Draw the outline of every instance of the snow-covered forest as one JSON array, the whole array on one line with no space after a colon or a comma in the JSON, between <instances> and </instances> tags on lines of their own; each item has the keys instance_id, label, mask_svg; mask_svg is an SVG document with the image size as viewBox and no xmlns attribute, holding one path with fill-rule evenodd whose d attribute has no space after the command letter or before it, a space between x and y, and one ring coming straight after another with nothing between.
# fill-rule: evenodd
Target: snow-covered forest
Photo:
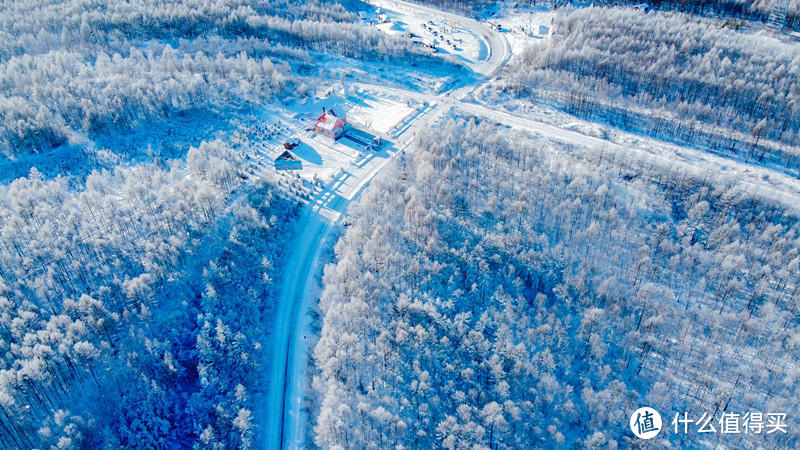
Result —
<instances>
[{"instance_id":1,"label":"snow-covered forest","mask_svg":"<svg viewBox=\"0 0 800 450\"><path fill-rule=\"evenodd\" d=\"M229 208L225 205L241 184L234 161L225 160L231 149L218 141L191 149L189 173L177 164L169 169L147 166L91 174L82 187L71 190L65 177L45 181L36 171L0 189L2 235L0 249L0 341L3 355L0 377L2 446L9 447L129 447L145 441L156 446L202 439L213 445L238 446L252 438L249 415L253 408L248 390L256 384L260 349L257 339L269 315L276 261L281 257L280 235L289 230L297 207L264 182L243 192Z\"/></svg>"},{"instance_id":2,"label":"snow-covered forest","mask_svg":"<svg viewBox=\"0 0 800 450\"><path fill-rule=\"evenodd\" d=\"M648 404L662 411L706 412L798 409L799 317L800 209L757 193L738 179L635 158L609 149L598 151L561 145L491 123L452 122L421 137L418 151L380 176L353 212L354 220L336 249L336 264L327 267L321 305L325 323L314 355L320 372L314 383L321 395L315 440L322 448L437 448L626 447L632 445L630 431L621 426L633 405ZM798 429L749 441L722 435L713 436L721 444L791 448L798 446ZM696 436L676 435L665 429L657 446L697 446Z\"/></svg>"},{"instance_id":3,"label":"snow-covered forest","mask_svg":"<svg viewBox=\"0 0 800 450\"><path fill-rule=\"evenodd\" d=\"M700 15L721 16L725 17L747 19L756 21L765 22L769 19L770 14L776 6L786 6L786 24L791 28L800 28L800 1L795 0L695 0L690 2L678 0L655 0L645 3L632 0L604 0L599 2L592 2L596 5L615 6L629 6L645 4L655 9L662 10L673 10Z\"/></svg>"},{"instance_id":4,"label":"snow-covered forest","mask_svg":"<svg viewBox=\"0 0 800 450\"><path fill-rule=\"evenodd\" d=\"M797 45L778 41L771 37L746 35L727 28L720 28L685 14L652 12L648 14L631 9L590 7L561 10L554 20L554 38L541 46L531 46L510 68L502 87L524 97L555 104L573 114L636 132L665 138L689 145L707 147L710 151L780 168L798 174L800 165L800 50Z\"/></svg>"},{"instance_id":5,"label":"snow-covered forest","mask_svg":"<svg viewBox=\"0 0 800 450\"><path fill-rule=\"evenodd\" d=\"M674 10L693 14L731 17L766 22L774 8L782 5L786 7L786 15L787 25L791 28L800 28L800 1L795 0L695 0L690 2L678 0L654 0L644 4L660 10ZM599 2L594 2L595 5L618 6L631 6L643 3L631 0L604 0Z\"/></svg>"},{"instance_id":6,"label":"snow-covered forest","mask_svg":"<svg viewBox=\"0 0 800 450\"><path fill-rule=\"evenodd\" d=\"M571 2L567 0L518 0L512 4L519 6L529 6L562 7L571 5L614 6L621 6L630 7L638 5L646 5L654 9L676 11L693 14L716 16L766 22L774 8L779 5L784 5L786 9L786 23L789 28L800 29L800 0L700 0L689 1L677 0L655 0L647 2L641 2L637 0L603 0L588 2ZM422 3L434 5L446 9L451 8L477 15L494 10L503 3L493 0L415 0Z\"/></svg>"},{"instance_id":7,"label":"snow-covered forest","mask_svg":"<svg viewBox=\"0 0 800 450\"><path fill-rule=\"evenodd\" d=\"M299 210L296 193L267 173L251 178L253 149L240 145L253 139L252 110L265 105L280 107L312 94L330 59L353 65L391 60L424 64L434 60L409 44L358 23L354 3L222 1L150 2L52 1L4 2L0 13L0 263L0 448L185 448L247 448L256 444L260 396L266 388L262 371L273 349L267 346L274 319L283 262Z\"/></svg>"},{"instance_id":8,"label":"snow-covered forest","mask_svg":"<svg viewBox=\"0 0 800 450\"><path fill-rule=\"evenodd\" d=\"M5 3L0 21L0 90L0 150L8 155L45 151L55 146L81 140L81 136L134 127L138 120L162 117L194 108L221 108L288 95L305 95L310 80L297 79L298 70L312 71L313 58L308 51L370 59L392 58L398 61L424 58L409 44L353 22L358 18L339 4L246 1L124 2L51 1Z\"/></svg>"},{"instance_id":9,"label":"snow-covered forest","mask_svg":"<svg viewBox=\"0 0 800 450\"><path fill-rule=\"evenodd\" d=\"M631 412L646 404L664 413L664 429L653 443L657 447L800 448L800 389L800 0L607 1L325 0L35 0L0 2L0 449L63 448L475 448L628 448L642 445L628 427ZM668 423L678 410L690 415L759 412L790 413L787 431L746 436L676 433Z\"/></svg>"}]
</instances>

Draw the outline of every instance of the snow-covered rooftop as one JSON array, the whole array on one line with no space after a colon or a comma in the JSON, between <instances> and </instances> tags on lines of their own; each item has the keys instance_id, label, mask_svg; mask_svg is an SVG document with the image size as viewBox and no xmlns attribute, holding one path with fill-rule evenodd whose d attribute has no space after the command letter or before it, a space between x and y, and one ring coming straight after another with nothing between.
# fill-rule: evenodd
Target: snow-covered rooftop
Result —
<instances>
[{"instance_id":1,"label":"snow-covered rooftop","mask_svg":"<svg viewBox=\"0 0 800 450\"><path fill-rule=\"evenodd\" d=\"M290 151L286 150L278 156L275 160L276 161L298 161L299 159L293 154Z\"/></svg>"}]
</instances>

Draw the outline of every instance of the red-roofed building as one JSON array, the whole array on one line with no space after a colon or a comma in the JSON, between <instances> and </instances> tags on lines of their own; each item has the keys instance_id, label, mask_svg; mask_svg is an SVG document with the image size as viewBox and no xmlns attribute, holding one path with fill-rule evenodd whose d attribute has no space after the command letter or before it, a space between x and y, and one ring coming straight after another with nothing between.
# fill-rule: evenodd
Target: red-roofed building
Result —
<instances>
[{"instance_id":1,"label":"red-roofed building","mask_svg":"<svg viewBox=\"0 0 800 450\"><path fill-rule=\"evenodd\" d=\"M317 120L315 127L315 131L319 133L330 137L334 139L337 139L343 135L346 124L346 118L337 116L335 112L331 109L326 111L323 106L323 113Z\"/></svg>"}]
</instances>

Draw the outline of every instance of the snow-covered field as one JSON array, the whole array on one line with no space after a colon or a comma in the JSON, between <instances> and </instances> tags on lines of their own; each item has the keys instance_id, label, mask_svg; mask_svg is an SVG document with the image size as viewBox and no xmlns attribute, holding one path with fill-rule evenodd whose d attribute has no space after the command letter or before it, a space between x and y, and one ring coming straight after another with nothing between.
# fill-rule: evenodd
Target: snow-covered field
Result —
<instances>
[{"instance_id":1,"label":"snow-covered field","mask_svg":"<svg viewBox=\"0 0 800 450\"><path fill-rule=\"evenodd\" d=\"M555 14L552 10L541 7L522 10L523 11L515 10L506 11L502 10L490 19L490 22L501 26L504 36L509 43L513 54L518 55L527 47L532 45L536 45L549 39L552 34L552 20Z\"/></svg>"},{"instance_id":2,"label":"snow-covered field","mask_svg":"<svg viewBox=\"0 0 800 450\"><path fill-rule=\"evenodd\" d=\"M419 109L419 105L398 99L384 98L371 96L365 93L356 93L356 97L348 97L350 100L347 112L348 123L355 124L367 128L381 134L389 133L397 124L405 118L414 113Z\"/></svg>"}]
</instances>

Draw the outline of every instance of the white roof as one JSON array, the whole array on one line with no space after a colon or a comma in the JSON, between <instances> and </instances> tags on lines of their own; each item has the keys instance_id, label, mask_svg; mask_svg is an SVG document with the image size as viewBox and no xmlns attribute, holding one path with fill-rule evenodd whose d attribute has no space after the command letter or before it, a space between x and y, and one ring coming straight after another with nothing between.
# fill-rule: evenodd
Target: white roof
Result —
<instances>
[{"instance_id":1,"label":"white roof","mask_svg":"<svg viewBox=\"0 0 800 450\"><path fill-rule=\"evenodd\" d=\"M331 114L326 114L325 119L317 124L321 129L331 131L337 127L337 122L341 122L337 119L339 118Z\"/></svg>"},{"instance_id":2,"label":"white roof","mask_svg":"<svg viewBox=\"0 0 800 450\"><path fill-rule=\"evenodd\" d=\"M299 159L293 154L287 150L286 150L278 156L275 160L276 161L299 161Z\"/></svg>"}]
</instances>

